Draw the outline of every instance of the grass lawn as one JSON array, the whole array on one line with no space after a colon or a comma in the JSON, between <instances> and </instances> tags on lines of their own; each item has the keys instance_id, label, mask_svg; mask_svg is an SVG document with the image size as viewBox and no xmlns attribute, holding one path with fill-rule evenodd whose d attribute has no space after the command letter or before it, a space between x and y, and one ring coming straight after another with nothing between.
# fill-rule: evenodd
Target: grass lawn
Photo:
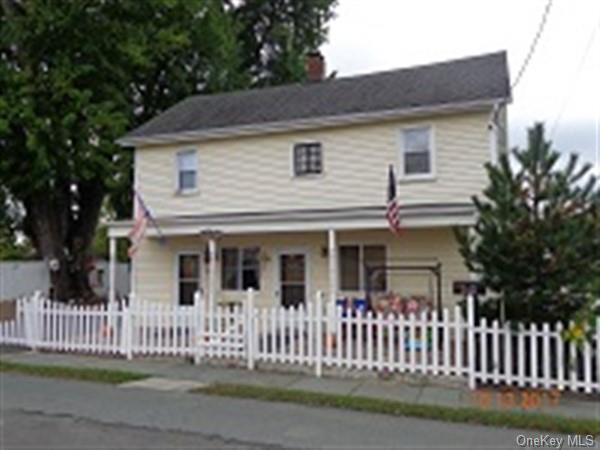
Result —
<instances>
[{"instance_id":1,"label":"grass lawn","mask_svg":"<svg viewBox=\"0 0 600 450\"><path fill-rule=\"evenodd\" d=\"M501 427L532 429L560 433L600 435L600 420L573 418L543 414L485 410L466 407L452 407L433 405L415 404L389 400L345 395L320 393L305 391L235 384L217 384L194 390L194 392L211 395L257 399L263 401L286 402L319 407L329 407L396 416L409 416L451 422L459 422Z\"/></svg>"},{"instance_id":2,"label":"grass lawn","mask_svg":"<svg viewBox=\"0 0 600 450\"><path fill-rule=\"evenodd\" d=\"M0 360L0 372L10 372L43 377L68 379L84 381L88 381L111 384L116 384L148 378L148 375L126 371L98 369L94 368L78 368L58 366L40 365L17 363Z\"/></svg>"}]
</instances>

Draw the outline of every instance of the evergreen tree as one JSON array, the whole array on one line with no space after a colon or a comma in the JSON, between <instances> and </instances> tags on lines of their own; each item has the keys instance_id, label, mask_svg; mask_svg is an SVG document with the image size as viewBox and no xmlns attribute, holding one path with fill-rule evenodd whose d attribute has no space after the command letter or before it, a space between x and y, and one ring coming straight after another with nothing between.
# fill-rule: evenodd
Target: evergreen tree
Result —
<instances>
[{"instance_id":1,"label":"evergreen tree","mask_svg":"<svg viewBox=\"0 0 600 450\"><path fill-rule=\"evenodd\" d=\"M528 133L528 148L524 150L516 149L512 151L516 168L511 167L508 155L501 155L498 164L486 166L490 184L484 192L483 198L473 197L477 213L477 221L472 231L458 230L460 250L470 270L480 275L480 280L496 299L504 303L507 318L538 322L570 319L599 295L597 282L600 277L600 194L589 164L579 165L577 155L571 155L565 167L560 169L559 153L551 149L551 143L545 140L543 124L536 124Z\"/></svg>"}]
</instances>

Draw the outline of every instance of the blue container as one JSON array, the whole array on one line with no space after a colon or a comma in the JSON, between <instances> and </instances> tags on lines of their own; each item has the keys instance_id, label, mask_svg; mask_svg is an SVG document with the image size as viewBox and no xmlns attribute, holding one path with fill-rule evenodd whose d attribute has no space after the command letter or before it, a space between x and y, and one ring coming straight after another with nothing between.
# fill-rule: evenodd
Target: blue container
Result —
<instances>
[{"instance_id":1,"label":"blue container","mask_svg":"<svg viewBox=\"0 0 600 450\"><path fill-rule=\"evenodd\" d=\"M353 310L358 311L359 311L364 314L367 310L367 300L363 298L354 298L353 301Z\"/></svg>"},{"instance_id":2,"label":"blue container","mask_svg":"<svg viewBox=\"0 0 600 450\"><path fill-rule=\"evenodd\" d=\"M347 300L346 298L336 299L336 307L341 307L344 309L348 308L347 307Z\"/></svg>"}]
</instances>

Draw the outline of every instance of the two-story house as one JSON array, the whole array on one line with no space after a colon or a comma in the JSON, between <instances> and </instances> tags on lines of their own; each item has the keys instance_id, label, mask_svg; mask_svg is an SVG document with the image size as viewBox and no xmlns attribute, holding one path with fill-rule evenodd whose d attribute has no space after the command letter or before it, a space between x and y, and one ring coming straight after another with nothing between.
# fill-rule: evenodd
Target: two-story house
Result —
<instances>
[{"instance_id":1,"label":"two-story house","mask_svg":"<svg viewBox=\"0 0 600 450\"><path fill-rule=\"evenodd\" d=\"M446 305L453 303L452 282L469 278L452 231L455 226L470 226L475 220L470 196L481 193L488 182L484 166L506 148L506 104L511 100L506 55L502 52L427 65L345 78L324 79L323 57L314 53L306 60L309 82L222 94L189 97L119 140L121 145L135 148L135 187L152 213L165 239L151 225L132 261L132 288L138 298L158 302L193 303L193 293L199 289L213 302L242 302L246 288L254 288L258 305L295 305L312 300L319 289L331 300L342 297L364 297L368 282L370 290L408 295L432 295L431 274L424 270L384 271L368 281L367 266L422 266L439 268L440 295ZM398 235L390 233L385 215L389 164L395 166L402 232ZM132 221L110 223L111 252L114 261L115 239L127 237Z\"/></svg>"}]
</instances>

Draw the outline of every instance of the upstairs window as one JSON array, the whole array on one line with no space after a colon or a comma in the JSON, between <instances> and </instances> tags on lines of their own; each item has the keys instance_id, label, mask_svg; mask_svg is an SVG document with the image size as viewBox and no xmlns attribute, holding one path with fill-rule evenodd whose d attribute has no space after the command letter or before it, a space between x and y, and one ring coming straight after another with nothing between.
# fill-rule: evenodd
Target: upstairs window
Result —
<instances>
[{"instance_id":1,"label":"upstairs window","mask_svg":"<svg viewBox=\"0 0 600 450\"><path fill-rule=\"evenodd\" d=\"M197 185L197 159L195 150L190 150L177 153L177 190L180 192L192 191L196 189Z\"/></svg>"},{"instance_id":2,"label":"upstairs window","mask_svg":"<svg viewBox=\"0 0 600 450\"><path fill-rule=\"evenodd\" d=\"M403 174L408 177L412 176L429 175L433 174L432 167L432 157L431 128L429 127L414 128L403 130Z\"/></svg>"},{"instance_id":3,"label":"upstairs window","mask_svg":"<svg viewBox=\"0 0 600 450\"><path fill-rule=\"evenodd\" d=\"M313 174L321 174L323 169L322 152L322 148L321 143L299 143L294 146L293 153L294 175L297 176L303 176Z\"/></svg>"},{"instance_id":4,"label":"upstairs window","mask_svg":"<svg viewBox=\"0 0 600 450\"><path fill-rule=\"evenodd\" d=\"M221 269L222 289L227 290L247 290L249 287L259 291L260 283L260 268L259 257L260 249L256 247L240 248L230 247L228 248L223 248L221 252Z\"/></svg>"}]
</instances>

